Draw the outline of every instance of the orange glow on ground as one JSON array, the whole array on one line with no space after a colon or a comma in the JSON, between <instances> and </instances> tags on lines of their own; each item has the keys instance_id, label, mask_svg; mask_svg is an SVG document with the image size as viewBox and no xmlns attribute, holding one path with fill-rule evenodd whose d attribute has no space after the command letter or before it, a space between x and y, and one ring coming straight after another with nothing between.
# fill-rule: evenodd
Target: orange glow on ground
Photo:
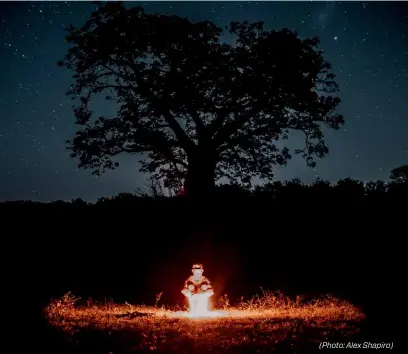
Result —
<instances>
[{"instance_id":1,"label":"orange glow on ground","mask_svg":"<svg viewBox=\"0 0 408 354\"><path fill-rule=\"evenodd\" d=\"M50 324L66 333L69 341L77 334L82 342L84 337L91 344L100 340L94 338L95 333L104 333L110 338L115 333L126 339L123 343L129 344L141 351L158 349L164 352L178 352L178 346L189 345L195 348L223 353L227 350L250 345L252 351L270 349L276 345L286 345L289 337L292 343L310 346L312 352L316 343L336 337L342 339L359 334L360 323L365 317L361 310L346 301L328 297L305 303L299 296L293 300L278 294L266 293L261 297L255 297L234 307L224 305L213 311L208 310L208 299L199 303L193 311L172 310L161 307L152 307L127 304L116 304L112 302L101 305L90 303L79 305L75 298L69 294L62 299L51 302L44 311Z\"/></svg>"}]
</instances>

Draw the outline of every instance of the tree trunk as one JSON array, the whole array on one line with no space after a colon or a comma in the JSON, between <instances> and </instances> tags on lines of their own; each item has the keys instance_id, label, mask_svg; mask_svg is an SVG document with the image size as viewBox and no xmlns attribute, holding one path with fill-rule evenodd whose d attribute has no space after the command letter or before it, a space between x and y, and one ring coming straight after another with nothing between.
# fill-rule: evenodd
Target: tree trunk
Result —
<instances>
[{"instance_id":1,"label":"tree trunk","mask_svg":"<svg viewBox=\"0 0 408 354\"><path fill-rule=\"evenodd\" d=\"M195 158L190 160L189 163L188 171L184 189L187 197L196 200L206 199L212 196L215 189L215 169L216 165L215 160L201 154Z\"/></svg>"}]
</instances>

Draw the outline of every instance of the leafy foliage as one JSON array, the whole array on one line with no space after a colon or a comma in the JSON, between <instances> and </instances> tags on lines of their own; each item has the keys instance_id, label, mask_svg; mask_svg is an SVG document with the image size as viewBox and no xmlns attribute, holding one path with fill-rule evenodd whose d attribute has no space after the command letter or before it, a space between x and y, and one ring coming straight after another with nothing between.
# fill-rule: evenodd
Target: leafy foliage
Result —
<instances>
[{"instance_id":1,"label":"leafy foliage","mask_svg":"<svg viewBox=\"0 0 408 354\"><path fill-rule=\"evenodd\" d=\"M408 183L408 165L402 165L402 166L395 168L391 171L390 179L394 182L399 183Z\"/></svg>"},{"instance_id":2,"label":"leafy foliage","mask_svg":"<svg viewBox=\"0 0 408 354\"><path fill-rule=\"evenodd\" d=\"M159 14L146 14L141 7L126 8L121 2L109 2L99 6L80 29L69 26L66 41L73 45L59 65L74 71L75 84L70 87L68 94L79 102L74 108L77 124L83 127L69 144L72 156L78 158L80 167L92 169L95 175L118 166L115 156L124 153L141 155L141 171L150 173L154 179L167 179L173 188L182 179L202 179L210 182L223 177L249 185L255 176L268 180L272 178L274 165L285 165L294 153L302 155L309 166L315 166L315 158L323 158L329 151L324 139L323 126L337 130L344 122L343 117L334 112L340 101L334 94L338 89L329 66L318 49L318 38L301 39L296 32L285 29L278 31L264 29L263 23L233 22L225 29L236 39L233 45L221 41L222 30L209 21L193 23L184 18ZM119 109L116 117L101 117L94 119L90 106L94 94L107 94L105 99L117 102ZM276 142L288 138L291 130L303 132L305 139L305 147L291 152L288 147L279 148Z\"/></svg>"}]
</instances>

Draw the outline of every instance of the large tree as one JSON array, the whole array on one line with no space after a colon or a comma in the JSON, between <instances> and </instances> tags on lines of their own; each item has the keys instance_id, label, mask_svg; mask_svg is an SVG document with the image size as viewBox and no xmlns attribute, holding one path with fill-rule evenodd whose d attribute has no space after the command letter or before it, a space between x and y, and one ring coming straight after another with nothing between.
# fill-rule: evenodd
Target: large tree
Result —
<instances>
[{"instance_id":1,"label":"large tree","mask_svg":"<svg viewBox=\"0 0 408 354\"><path fill-rule=\"evenodd\" d=\"M180 181L185 178L188 195L197 196L211 192L217 178L226 177L234 182L249 183L254 176L267 180L273 178L273 166L286 164L292 153L287 147L277 148L277 142L288 137L291 129L304 133L305 147L293 152L302 155L310 166L315 166L315 157L321 158L328 153L322 130L323 126L336 129L345 121L335 110L341 100L332 94L338 90L330 64L323 59L322 51L318 50L318 39L300 39L298 34L286 29L278 31L264 29L263 23L233 22L225 29L235 38L235 44L228 44L219 39L224 31L208 21L193 23L184 18L159 14L146 14L141 7L127 8L121 3L110 2L99 6L80 29L69 25L66 41L73 45L59 65L75 71L75 82L66 93L79 101L74 108L77 124L83 126L69 145L73 157L79 158L79 167L92 169L95 174L117 167L115 156L125 153L141 156L141 170L150 173L153 178ZM119 104L116 117L94 117L89 107L94 95L108 91L106 98Z\"/></svg>"}]
</instances>

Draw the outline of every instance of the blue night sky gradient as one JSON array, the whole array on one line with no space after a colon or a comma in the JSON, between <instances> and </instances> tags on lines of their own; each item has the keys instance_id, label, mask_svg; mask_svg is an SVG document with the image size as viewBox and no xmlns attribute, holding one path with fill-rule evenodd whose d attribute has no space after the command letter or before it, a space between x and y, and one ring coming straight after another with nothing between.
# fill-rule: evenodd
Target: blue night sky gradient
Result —
<instances>
[{"instance_id":1,"label":"blue night sky gradient","mask_svg":"<svg viewBox=\"0 0 408 354\"><path fill-rule=\"evenodd\" d=\"M387 180L391 169L408 162L408 3L400 2L217 2L167 2L127 2L128 6L143 5L146 12L158 12L184 16L193 21L210 20L222 27L235 20L264 21L266 29L286 27L297 30L302 37L319 36L325 59L331 63L340 89L339 95L342 101L338 111L345 115L346 125L340 130L325 133L331 154L318 162L316 169L308 168L300 158L293 158L286 167L277 167L276 178L283 180L298 177L307 184L319 177L334 182L342 178L350 177L365 181L381 179ZM0 2L0 156L0 201L26 199L45 201L60 199L68 200L79 197L89 201L123 192L132 192L138 187L144 187L147 176L138 172L137 157L125 156L120 159L121 167L98 178L91 176L90 170L78 170L76 163L65 149L65 140L72 138L76 129L71 107L73 103L65 94L72 81L72 72L67 72L56 64L67 52L64 28L71 23L77 27L86 20L95 6L88 2ZM100 98L93 106L97 115L114 115L116 107ZM289 146L299 146L301 139L293 135Z\"/></svg>"}]
</instances>

